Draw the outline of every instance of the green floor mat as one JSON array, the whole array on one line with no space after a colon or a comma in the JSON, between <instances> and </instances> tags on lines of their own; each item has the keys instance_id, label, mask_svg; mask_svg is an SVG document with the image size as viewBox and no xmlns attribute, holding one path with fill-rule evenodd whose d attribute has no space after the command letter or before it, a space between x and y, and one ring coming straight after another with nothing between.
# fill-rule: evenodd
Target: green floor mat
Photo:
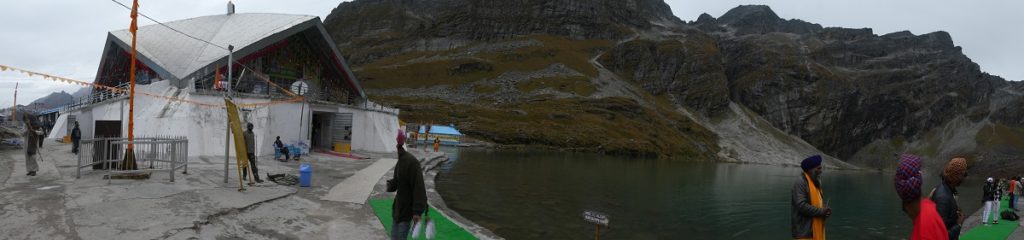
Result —
<instances>
[{"instance_id":1,"label":"green floor mat","mask_svg":"<svg viewBox=\"0 0 1024 240\"><path fill-rule=\"evenodd\" d=\"M961 235L960 239L965 240L983 240L1006 239L1014 232L1019 225L1019 221L1012 221L1003 219L999 219L999 224L993 224L989 226L979 225L967 232ZM1002 210L1008 209L1008 198L1004 198L1000 202L999 212L993 213L994 217L990 216L990 218L998 219Z\"/></svg>"},{"instance_id":2,"label":"green floor mat","mask_svg":"<svg viewBox=\"0 0 1024 240\"><path fill-rule=\"evenodd\" d=\"M464 229L455 224L450 220L438 213L437 209L430 208L428 215L434 221L436 233L435 239L473 240L478 239ZM381 221L384 226L387 233L390 237L392 226L392 205L393 199L374 199L369 201L375 213ZM419 239L425 239L421 232Z\"/></svg>"}]
</instances>

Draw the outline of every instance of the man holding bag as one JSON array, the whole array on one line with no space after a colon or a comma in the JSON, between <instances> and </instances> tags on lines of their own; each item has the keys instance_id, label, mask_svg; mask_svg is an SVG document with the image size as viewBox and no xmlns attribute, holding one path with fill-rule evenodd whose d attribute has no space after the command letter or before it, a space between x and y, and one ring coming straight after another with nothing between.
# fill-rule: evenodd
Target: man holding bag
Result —
<instances>
[{"instance_id":1,"label":"man holding bag","mask_svg":"<svg viewBox=\"0 0 1024 240\"><path fill-rule=\"evenodd\" d=\"M397 138L398 161L394 169L393 179L389 180L387 186L387 192L397 192L395 200L392 207L392 213L393 221L391 239L408 239L410 232L410 228L416 223L420 222L420 216L426 212L427 204L425 189L422 171L418 160L410 153L404 149L405 135L403 131L399 130Z\"/></svg>"}]
</instances>

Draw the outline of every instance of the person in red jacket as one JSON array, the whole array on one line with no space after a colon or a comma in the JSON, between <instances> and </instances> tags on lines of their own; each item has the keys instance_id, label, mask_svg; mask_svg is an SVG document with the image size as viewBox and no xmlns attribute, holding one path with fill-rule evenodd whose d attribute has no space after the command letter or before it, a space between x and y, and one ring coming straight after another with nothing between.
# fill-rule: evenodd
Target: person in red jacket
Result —
<instances>
[{"instance_id":1,"label":"person in red jacket","mask_svg":"<svg viewBox=\"0 0 1024 240\"><path fill-rule=\"evenodd\" d=\"M913 228L910 239L915 240L948 240L949 238L944 222L938 213L934 202L927 198L921 198L921 191L922 180L921 169L921 161L920 157L909 154L902 154L899 165L894 179L896 191L902 201L902 209L913 222Z\"/></svg>"}]
</instances>

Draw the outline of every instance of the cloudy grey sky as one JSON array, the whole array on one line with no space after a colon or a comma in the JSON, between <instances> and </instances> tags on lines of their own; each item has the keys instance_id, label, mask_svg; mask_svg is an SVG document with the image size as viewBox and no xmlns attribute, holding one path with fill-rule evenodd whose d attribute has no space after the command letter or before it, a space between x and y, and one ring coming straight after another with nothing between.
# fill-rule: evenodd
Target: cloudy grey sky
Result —
<instances>
[{"instance_id":1,"label":"cloudy grey sky","mask_svg":"<svg viewBox=\"0 0 1024 240\"><path fill-rule=\"evenodd\" d=\"M947 0L869 0L847 1L797 0L768 1L732 0L667 0L674 13L683 20L691 21L704 11L717 18L736 5L757 4L769 5L780 17L788 19L796 18L826 26L857 28L870 27L878 34L907 30L920 34L941 30L951 33L956 45L963 47L965 54L979 64L982 70L1012 80L1024 80L1024 31L1020 31L1017 25L1024 22L1024 14L1018 14L1024 7L1024 1L1014 0L961 1ZM82 80L91 81L96 71L107 31L125 29L129 24L129 11L109 0L34 0L30 1L0 0L0 64ZM141 12L161 21L170 21L193 17L224 13L226 0L141 0ZM72 93L79 86L43 80L9 72L0 72L0 106L6 107L12 105L15 82L20 82L19 103L28 103L51 92L64 90ZM342 0L235 0L237 12L271 12L313 15L323 18ZM154 24L148 20L140 19L140 25ZM129 0L117 0L129 5Z\"/></svg>"},{"instance_id":2,"label":"cloudy grey sky","mask_svg":"<svg viewBox=\"0 0 1024 240\"><path fill-rule=\"evenodd\" d=\"M676 16L686 21L693 21L702 13L707 13L716 18L738 5L756 4L769 6L776 14L785 19L800 19L808 22L820 24L825 27L872 28L877 35L906 30L918 35L938 31L950 32L955 45L963 47L963 53L980 65L982 71L1011 80L1019 81L1024 79L1024 32L1019 25L1024 22L1024 0L989 0L979 1L945 0L789 0L763 1L741 0L667 0Z\"/></svg>"}]
</instances>

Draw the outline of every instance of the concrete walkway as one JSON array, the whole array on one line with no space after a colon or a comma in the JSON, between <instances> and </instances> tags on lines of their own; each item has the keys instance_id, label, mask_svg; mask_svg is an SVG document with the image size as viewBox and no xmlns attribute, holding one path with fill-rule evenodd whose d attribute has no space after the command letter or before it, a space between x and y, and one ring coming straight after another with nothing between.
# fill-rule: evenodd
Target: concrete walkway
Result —
<instances>
[{"instance_id":1,"label":"concrete walkway","mask_svg":"<svg viewBox=\"0 0 1024 240\"><path fill-rule=\"evenodd\" d=\"M81 179L75 179L76 157L70 153L70 145L48 141L43 146L39 175L34 177L25 176L24 155L23 150L0 150L0 239L387 239L384 229L368 205L319 200L334 186L369 166L376 166L379 159L391 155L359 153L374 158L365 160L357 160L317 154L302 159L313 166L313 186L308 188L293 186L281 186L269 181L249 188L244 192L237 191L237 176L232 176L228 183L223 182L223 157L190 157L188 174L176 174L176 182L169 182L166 174L156 172L150 180L103 180L104 171L83 169ZM277 162L267 156L259 158L260 175L283 173L296 174L300 162ZM390 168L394 163L380 163Z\"/></svg>"},{"instance_id":2,"label":"concrete walkway","mask_svg":"<svg viewBox=\"0 0 1024 240\"><path fill-rule=\"evenodd\" d=\"M372 165L358 172L354 175L346 179L332 188L321 200L362 204L366 202L376 184L383 176L387 172L396 165L398 159L389 158L385 158L377 161Z\"/></svg>"},{"instance_id":3,"label":"concrete walkway","mask_svg":"<svg viewBox=\"0 0 1024 240\"><path fill-rule=\"evenodd\" d=\"M999 218L1000 213L1002 211L1008 209L1008 198L1004 197L1001 202L1001 205L998 212L990 213L990 219L997 218L1000 220L998 225L985 226L981 224L981 221L984 209L982 208L965 218L961 233L961 239L967 240L978 239L991 239L990 234L982 234L977 231L1001 231L996 229L997 228L1015 227L1006 239L1017 240L1024 240L1024 227L1020 227L1020 221L1011 221ZM1003 239L1005 238L999 237L995 239ZM1019 210L1017 214L1022 214ZM1004 231L1002 236L1006 236Z\"/></svg>"},{"instance_id":4,"label":"concrete walkway","mask_svg":"<svg viewBox=\"0 0 1024 240\"><path fill-rule=\"evenodd\" d=\"M440 165L445 163L448 159L444 152L435 152L431 150L409 149L408 151L419 159L421 167L425 170L424 177L428 204L437 210L439 214L450 220L456 225L464 229L478 239L504 239L487 229L467 219L448 207L436 188L435 180L438 174L437 169ZM383 178L379 179L369 199L391 199L395 198L395 193L386 192L386 182L393 174L393 169L390 169Z\"/></svg>"}]
</instances>

